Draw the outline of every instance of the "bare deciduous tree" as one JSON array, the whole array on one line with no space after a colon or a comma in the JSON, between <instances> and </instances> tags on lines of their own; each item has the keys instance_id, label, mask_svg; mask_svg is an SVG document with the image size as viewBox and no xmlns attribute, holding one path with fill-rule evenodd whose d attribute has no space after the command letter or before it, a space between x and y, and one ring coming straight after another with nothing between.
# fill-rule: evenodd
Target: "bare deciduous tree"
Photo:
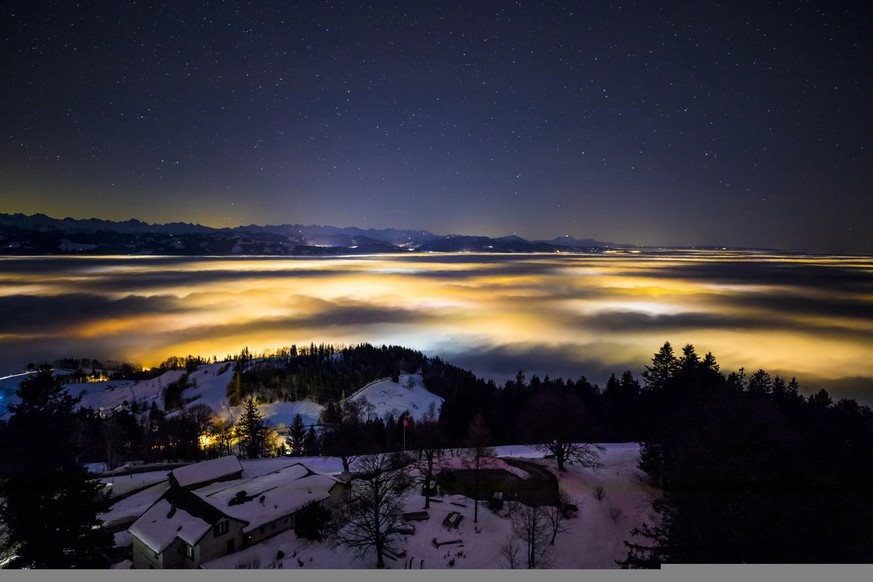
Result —
<instances>
[{"instance_id":1,"label":"bare deciduous tree","mask_svg":"<svg viewBox=\"0 0 873 582\"><path fill-rule=\"evenodd\" d=\"M499 546L498 553L503 560L507 568L512 569L517 569L519 566L519 557L520 549L514 537L510 536L504 543Z\"/></svg>"},{"instance_id":2,"label":"bare deciduous tree","mask_svg":"<svg viewBox=\"0 0 873 582\"><path fill-rule=\"evenodd\" d=\"M479 470L481 457L488 454L487 444L490 439L490 433L482 416L477 414L469 426L468 441L471 451L475 458L474 503L474 523L478 523Z\"/></svg>"},{"instance_id":3,"label":"bare deciduous tree","mask_svg":"<svg viewBox=\"0 0 873 582\"><path fill-rule=\"evenodd\" d=\"M371 547L376 551L377 568L385 568L383 553L386 549L391 550L394 542L394 535L391 530L400 523L402 512L400 497L410 486L410 481L404 469L396 469L396 465L389 454L378 454L359 458L355 466L355 477L352 482L350 500L336 512L338 522L334 537L336 542L357 550L362 558Z\"/></svg>"},{"instance_id":4,"label":"bare deciduous tree","mask_svg":"<svg viewBox=\"0 0 873 582\"><path fill-rule=\"evenodd\" d=\"M424 509L429 509L432 492L435 488L436 479L434 474L435 463L445 455L443 447L444 439L441 429L433 414L428 414L415 426L414 439L415 444L419 450L419 458L415 466L422 485L425 498Z\"/></svg>"},{"instance_id":5,"label":"bare deciduous tree","mask_svg":"<svg viewBox=\"0 0 873 582\"><path fill-rule=\"evenodd\" d=\"M602 446L588 442L592 434L591 417L583 402L572 393L557 390L540 393L533 397L521 418L521 430L529 443L555 456L559 471L565 471L565 462L574 461L585 467L600 467L600 456L604 450Z\"/></svg>"},{"instance_id":6,"label":"bare deciduous tree","mask_svg":"<svg viewBox=\"0 0 873 582\"><path fill-rule=\"evenodd\" d=\"M513 503L510 511L512 532L516 539L520 540L526 549L526 562L529 569L548 567L549 540L550 530L545 508L541 507L533 507L517 503Z\"/></svg>"},{"instance_id":7,"label":"bare deciduous tree","mask_svg":"<svg viewBox=\"0 0 873 582\"><path fill-rule=\"evenodd\" d=\"M555 506L548 506L544 507L545 517L551 533L550 545L554 545L556 538L559 533L566 533L569 529L566 520L565 506L569 503L569 499L564 491L560 491L559 498L559 505Z\"/></svg>"}]
</instances>

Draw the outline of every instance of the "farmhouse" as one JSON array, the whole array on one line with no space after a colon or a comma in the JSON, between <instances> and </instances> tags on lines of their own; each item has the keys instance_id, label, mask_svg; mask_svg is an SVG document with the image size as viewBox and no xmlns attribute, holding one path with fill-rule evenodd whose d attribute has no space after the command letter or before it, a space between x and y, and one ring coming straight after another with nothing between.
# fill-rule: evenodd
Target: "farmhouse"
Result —
<instances>
[{"instance_id":1,"label":"farmhouse","mask_svg":"<svg viewBox=\"0 0 873 582\"><path fill-rule=\"evenodd\" d=\"M133 541L133 566L140 569L181 568L197 568L203 563L234 552L293 527L293 515L308 502L333 504L342 500L345 486L333 477L316 473L299 463L250 479L235 479L228 481L216 481L202 487L188 489L177 482L129 528Z\"/></svg>"}]
</instances>

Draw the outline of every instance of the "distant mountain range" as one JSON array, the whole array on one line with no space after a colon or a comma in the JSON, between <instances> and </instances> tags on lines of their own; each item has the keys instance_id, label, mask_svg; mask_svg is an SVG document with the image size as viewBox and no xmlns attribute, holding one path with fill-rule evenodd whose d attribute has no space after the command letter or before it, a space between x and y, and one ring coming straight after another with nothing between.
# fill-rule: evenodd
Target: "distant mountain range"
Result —
<instances>
[{"instance_id":1,"label":"distant mountain range","mask_svg":"<svg viewBox=\"0 0 873 582\"><path fill-rule=\"evenodd\" d=\"M215 228L186 223L150 224L134 219L122 222L93 219L52 218L42 214L27 215L19 214L0 214L0 254L13 255L255 255L315 255L376 254L410 252L466 252L489 253L564 252L601 252L608 249L629 248L633 246L564 236L548 240L530 241L514 235L497 238L465 235L437 235L423 230L367 229L313 225L243 226L231 228Z\"/></svg>"}]
</instances>

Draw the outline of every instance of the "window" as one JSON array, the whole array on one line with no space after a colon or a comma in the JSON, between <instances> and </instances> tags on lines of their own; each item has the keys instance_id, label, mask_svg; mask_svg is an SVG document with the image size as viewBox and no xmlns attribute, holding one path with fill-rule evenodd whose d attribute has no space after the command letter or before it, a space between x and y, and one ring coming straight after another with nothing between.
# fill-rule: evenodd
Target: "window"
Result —
<instances>
[{"instance_id":1,"label":"window","mask_svg":"<svg viewBox=\"0 0 873 582\"><path fill-rule=\"evenodd\" d=\"M194 550L193 546L189 545L186 545L185 552L187 558L193 560L194 558Z\"/></svg>"},{"instance_id":2,"label":"window","mask_svg":"<svg viewBox=\"0 0 873 582\"><path fill-rule=\"evenodd\" d=\"M224 520L217 523L214 527L214 537L218 537L225 534L229 531L229 521Z\"/></svg>"}]
</instances>

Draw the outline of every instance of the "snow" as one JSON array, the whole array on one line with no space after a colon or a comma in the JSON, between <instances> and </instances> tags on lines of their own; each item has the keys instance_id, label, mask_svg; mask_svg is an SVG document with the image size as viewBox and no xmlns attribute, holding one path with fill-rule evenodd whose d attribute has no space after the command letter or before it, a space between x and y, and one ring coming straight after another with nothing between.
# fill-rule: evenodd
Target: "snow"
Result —
<instances>
[{"instance_id":1,"label":"snow","mask_svg":"<svg viewBox=\"0 0 873 582\"><path fill-rule=\"evenodd\" d=\"M303 464L314 472L331 475L336 475L341 473L343 469L341 460L336 457L276 457L278 458L256 459L245 459L241 461L244 470L243 477L252 478L289 466L289 464L298 462Z\"/></svg>"},{"instance_id":2,"label":"snow","mask_svg":"<svg viewBox=\"0 0 873 582\"><path fill-rule=\"evenodd\" d=\"M204 404L210 407L218 415L226 419L232 417L227 405L226 390L228 385L233 378L234 373L232 363L216 363L203 365L189 375L188 381L197 385L184 391L183 398L192 399L191 405L198 404Z\"/></svg>"},{"instance_id":3,"label":"snow","mask_svg":"<svg viewBox=\"0 0 873 582\"><path fill-rule=\"evenodd\" d=\"M414 420L419 421L426 413L432 403L437 414L444 399L426 389L420 374L405 374L399 376L399 382L395 383L390 378L372 382L349 397L349 401L360 402L364 399L373 406L372 414L383 419L387 418L389 414L393 414L395 418L408 409ZM408 385L411 379L411 387Z\"/></svg>"},{"instance_id":4,"label":"snow","mask_svg":"<svg viewBox=\"0 0 873 582\"><path fill-rule=\"evenodd\" d=\"M7 412L7 406L19 402L16 393L20 386L21 382L37 373L32 371L8 375L0 378L0 420L4 420ZM55 369L51 371L53 376L61 376L70 374L73 370L61 369ZM72 390L70 394L75 394Z\"/></svg>"},{"instance_id":5,"label":"snow","mask_svg":"<svg viewBox=\"0 0 873 582\"><path fill-rule=\"evenodd\" d=\"M550 567L571 569L616 568L615 560L624 559L631 528L653 521L651 504L658 492L646 485L638 468L639 445L635 443L606 443L600 469L589 469L570 463L563 473L535 447L518 445L493 447L496 457L524 458L550 469L557 477L561 488L580 511L577 517L568 519L569 531L559 535L551 550ZM251 523L250 528L293 511L311 498L324 498L343 468L340 459L333 457L284 457L236 461L243 472L242 479L215 483L194 492L225 513ZM480 502L478 525L473 523L473 501L445 498L432 500L429 520L415 523L415 534L398 537L407 558L386 559L388 568L413 568L496 569L504 567L498 550L511 536L511 523L505 511L494 513ZM193 544L211 526L179 508L169 519L170 503L159 499L168 488L168 469L125 475L103 475L100 480L108 485L111 496L118 500L102 518L108 527L144 516L130 528L157 552L178 536ZM300 539L290 530L244 550L206 564L210 568L234 568L243 562L261 567L358 569L375 567L375 557L371 552L361 560L350 549ZM421 419L432 402L438 411L443 399L425 389L420 374L402 375L397 383L384 379L372 382L352 395L349 400L367 400L372 406L370 413L383 417L409 410L415 419ZM82 405L107 411L132 401L162 405L161 392L171 382L178 380L185 371L171 370L154 379L142 381L112 381L67 385L71 394L83 394ZM196 385L182 393L195 404L208 404L219 416L237 418L240 407L227 407L226 388L233 376L232 366L226 363L206 364L188 376ZM316 423L323 407L311 401L265 404L258 408L271 425L289 424L299 412L307 425ZM0 415L22 380L30 374L18 374L0 379ZM525 472L500 458L482 457L479 467L508 470L522 479L530 476ZM175 469L184 482L199 482L210 461ZM473 460L463 455L443 458L437 466L459 469L473 467ZM425 502L419 492L411 492L403 499L407 511L421 511ZM446 530L441 523L451 510L464 516L457 529ZM229 507L228 501L241 489L257 497L245 503ZM462 545L433 548L432 539L462 539ZM130 543L130 534L119 532L115 540L120 547ZM298 461L316 473L306 478ZM286 556L276 563L279 549ZM229 461L216 459L216 467ZM58 375L70 372L58 369ZM594 493L602 487L602 496Z\"/></svg>"},{"instance_id":6,"label":"snow","mask_svg":"<svg viewBox=\"0 0 873 582\"><path fill-rule=\"evenodd\" d=\"M160 552L170 544L176 536L193 546L211 527L207 522L190 514L181 508L173 508L170 502L165 499L161 499L145 512L142 517L132 524L128 531L139 539L151 549L156 552Z\"/></svg>"},{"instance_id":7,"label":"snow","mask_svg":"<svg viewBox=\"0 0 873 582\"><path fill-rule=\"evenodd\" d=\"M162 393L168 384L178 381L186 370L169 370L154 378L140 381L128 380L112 380L84 383L64 384L71 395L82 395L81 406L106 411L117 409L126 403L139 402L142 410L155 401L159 408L163 409ZM226 388L233 376L232 366L226 363L205 364L187 376L189 384L197 383L183 392L183 397L191 400L191 404L207 404L217 413L227 418L228 414L226 403Z\"/></svg>"},{"instance_id":8,"label":"snow","mask_svg":"<svg viewBox=\"0 0 873 582\"><path fill-rule=\"evenodd\" d=\"M167 385L180 379L186 370L170 370L154 378L140 381L128 380L111 380L96 382L64 384L71 395L82 396L81 406L107 412L135 402L144 410L154 402L163 410L163 392ZM348 400L365 400L375 405L371 413L384 419L391 413L396 417L407 409L415 420L422 419L432 402L437 413L444 399L426 390L420 374L400 375L399 383L384 379L373 382L354 393ZM209 406L218 418L234 420L240 417L243 406L229 407L225 392L234 375L232 363L204 364L188 375L188 384L194 384L181 394L189 402L188 406L203 404ZM307 426L317 425L324 406L309 400L293 402L278 402L258 405L258 410L273 428L289 427L298 412ZM16 401L15 393L21 381L34 373L30 372L0 378L0 416L5 412L5 404ZM70 370L54 370L55 375L70 374ZM411 378L412 388L407 387Z\"/></svg>"},{"instance_id":9,"label":"snow","mask_svg":"<svg viewBox=\"0 0 873 582\"><path fill-rule=\"evenodd\" d=\"M236 456L232 455L226 456L196 463L175 469L171 472L180 486L185 487L216 480L229 476L242 471L242 467Z\"/></svg>"},{"instance_id":10,"label":"snow","mask_svg":"<svg viewBox=\"0 0 873 582\"><path fill-rule=\"evenodd\" d=\"M64 384L72 396L81 395L82 399L80 403L81 407L105 411L115 410L123 406L125 402L130 403L135 401L141 404L141 409L150 406L152 401L156 401L159 407L163 409L162 392L168 383L177 381L185 370L170 370L155 378L141 381L127 380L111 380L95 382L70 384Z\"/></svg>"},{"instance_id":11,"label":"snow","mask_svg":"<svg viewBox=\"0 0 873 582\"><path fill-rule=\"evenodd\" d=\"M104 483L109 487L108 491L111 497L118 497L134 491L146 488L157 483L168 481L168 470L157 471L138 473L128 475L108 476L103 477L99 480Z\"/></svg>"},{"instance_id":12,"label":"snow","mask_svg":"<svg viewBox=\"0 0 873 582\"><path fill-rule=\"evenodd\" d=\"M309 400L293 402L277 402L258 406L259 411L275 428L284 423L286 427L291 425L295 415L300 414L304 424L308 427L318 424L318 420L324 408L323 406Z\"/></svg>"},{"instance_id":13,"label":"snow","mask_svg":"<svg viewBox=\"0 0 873 582\"><path fill-rule=\"evenodd\" d=\"M143 514L145 510L153 504L168 490L169 485L166 481L149 487L141 491L139 491L113 504L110 511L100 515L100 518L103 522L104 526L111 527L125 523L131 523Z\"/></svg>"},{"instance_id":14,"label":"snow","mask_svg":"<svg viewBox=\"0 0 873 582\"><path fill-rule=\"evenodd\" d=\"M332 487L338 484L337 480L329 476L310 472L308 468L298 463L276 471L262 475L253 479L243 479L215 484L194 491L199 497L228 516L248 522L242 531L249 532L282 516L292 513L310 501L320 501L327 498ZM229 503L241 492L253 498L245 502L233 505Z\"/></svg>"},{"instance_id":15,"label":"snow","mask_svg":"<svg viewBox=\"0 0 873 582\"><path fill-rule=\"evenodd\" d=\"M657 493L643 482L638 467L639 445L635 443L605 443L601 469L591 469L568 463L566 472L558 474L555 461L542 458L542 453L531 447L517 446L495 447L498 454L530 459L557 474L560 486L579 509L578 516L565 520L569 531L559 534L548 558L550 569L616 569L615 561L626 557L626 549L622 542L630 538L630 530L644 522L652 523L651 504ZM386 567L394 569L412 568L437 569L499 569L507 567L500 555L500 548L511 536L511 523L506 509L494 513L485 502L479 502L478 523L473 523L474 503L468 499L465 508L450 502L454 497L432 498L429 520L414 522L415 534L397 537L407 556L397 559L386 557ZM333 547L327 542L313 542L297 538L293 531L287 531L244 550L212 561L202 567L213 569L228 569L241 567L300 569L358 569L375 567L375 556L372 551L359 560L355 552L343 546ZM424 499L418 492L410 492L404 499L406 511L423 511ZM454 510L464 516L457 529L447 529L442 526L443 519ZM440 540L460 539L462 543L435 548L432 543L433 538ZM596 500L595 491L598 486L603 486L602 500ZM285 558L276 559L280 549Z\"/></svg>"}]
</instances>

